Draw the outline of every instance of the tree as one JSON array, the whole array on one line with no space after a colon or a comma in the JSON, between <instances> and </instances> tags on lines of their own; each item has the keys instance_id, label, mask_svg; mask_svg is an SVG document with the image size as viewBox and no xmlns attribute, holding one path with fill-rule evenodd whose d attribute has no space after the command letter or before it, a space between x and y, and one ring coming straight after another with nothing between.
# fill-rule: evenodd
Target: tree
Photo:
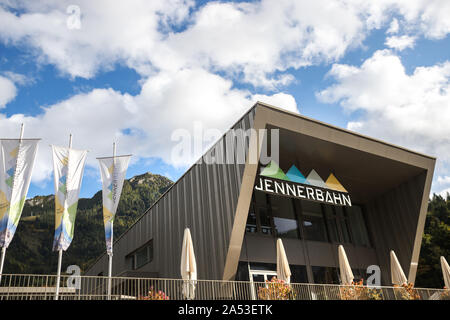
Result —
<instances>
[{"instance_id":1,"label":"tree","mask_svg":"<svg viewBox=\"0 0 450 320\"><path fill-rule=\"evenodd\" d=\"M450 196L447 194L446 198L439 195L434 194L432 198L429 202L428 210L423 237L415 286L418 287L442 288L444 286L440 262L440 256L444 256L448 259L450 256Z\"/></svg>"}]
</instances>

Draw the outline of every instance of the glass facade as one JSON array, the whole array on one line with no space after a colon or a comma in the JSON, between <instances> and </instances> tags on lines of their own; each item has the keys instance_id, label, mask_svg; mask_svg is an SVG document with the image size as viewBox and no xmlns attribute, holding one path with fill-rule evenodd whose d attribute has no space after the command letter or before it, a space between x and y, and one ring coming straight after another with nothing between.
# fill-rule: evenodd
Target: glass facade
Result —
<instances>
[{"instance_id":1,"label":"glass facade","mask_svg":"<svg viewBox=\"0 0 450 320\"><path fill-rule=\"evenodd\" d=\"M336 213L336 217L340 230L340 243L352 243L350 235L348 223L346 215L343 207L333 207Z\"/></svg>"},{"instance_id":2,"label":"glass facade","mask_svg":"<svg viewBox=\"0 0 450 320\"><path fill-rule=\"evenodd\" d=\"M352 234L353 240L356 245L366 246L370 246L370 242L369 239L366 225L361 207L357 206L354 206L348 209L348 218L349 222L352 227Z\"/></svg>"},{"instance_id":3,"label":"glass facade","mask_svg":"<svg viewBox=\"0 0 450 320\"><path fill-rule=\"evenodd\" d=\"M327 242L328 240L324 217L322 210L321 204L314 202L301 200L301 206L302 218L303 222L302 225L305 237L305 239L309 240L318 241L322 241ZM299 200L295 200L296 202Z\"/></svg>"},{"instance_id":4,"label":"glass facade","mask_svg":"<svg viewBox=\"0 0 450 320\"><path fill-rule=\"evenodd\" d=\"M326 219L326 222L328 229L329 238L331 242L340 242L341 237L340 236L340 232L338 226L338 220L336 216L336 213L333 208L329 205L325 205L324 208L325 215Z\"/></svg>"},{"instance_id":5,"label":"glass facade","mask_svg":"<svg viewBox=\"0 0 450 320\"><path fill-rule=\"evenodd\" d=\"M246 228L246 232L262 234L282 238L304 239L304 240L345 244L353 244L359 246L371 247L370 241L362 207L353 203L353 207L333 206L314 202L267 194L260 191L255 191L253 197L248 217Z\"/></svg>"},{"instance_id":6,"label":"glass facade","mask_svg":"<svg viewBox=\"0 0 450 320\"><path fill-rule=\"evenodd\" d=\"M333 244L353 245L359 247L370 247L371 244L365 219L364 208L354 203L351 207L329 205L321 203L270 194L255 190L253 196L247 221L246 232L252 234L273 238L294 239ZM291 281L295 283L340 284L339 267L314 265L308 261L308 265L290 265L292 274ZM236 279L241 280L248 279L248 267L247 263L240 262ZM251 269L276 271L276 264L260 264L251 262ZM365 269L354 269L355 282L366 277ZM302 247L306 258L309 253L304 241ZM328 250L325 254L332 254Z\"/></svg>"},{"instance_id":7,"label":"glass facade","mask_svg":"<svg viewBox=\"0 0 450 320\"><path fill-rule=\"evenodd\" d=\"M338 268L333 267L313 266L312 267L312 271L313 275L314 283L319 284L338 284L340 283L339 278L339 272Z\"/></svg>"},{"instance_id":8,"label":"glass facade","mask_svg":"<svg viewBox=\"0 0 450 320\"><path fill-rule=\"evenodd\" d=\"M246 225L246 232L252 233L256 233L257 231L257 218L253 203L252 203L250 208Z\"/></svg>"},{"instance_id":9,"label":"glass facade","mask_svg":"<svg viewBox=\"0 0 450 320\"><path fill-rule=\"evenodd\" d=\"M266 234L264 235L269 235L273 234L272 226L270 217L268 211L268 209L264 207L260 207L257 212L260 219L260 227L261 233Z\"/></svg>"},{"instance_id":10,"label":"glass facade","mask_svg":"<svg viewBox=\"0 0 450 320\"><path fill-rule=\"evenodd\" d=\"M306 266L304 265L290 265L291 273L291 282L294 283L308 283L308 279Z\"/></svg>"},{"instance_id":11,"label":"glass facade","mask_svg":"<svg viewBox=\"0 0 450 320\"><path fill-rule=\"evenodd\" d=\"M280 197L269 195L268 198L271 210L271 216L273 220L274 229L276 237L285 238L300 238L300 235L298 225L298 219L293 206L291 199L284 197Z\"/></svg>"}]
</instances>

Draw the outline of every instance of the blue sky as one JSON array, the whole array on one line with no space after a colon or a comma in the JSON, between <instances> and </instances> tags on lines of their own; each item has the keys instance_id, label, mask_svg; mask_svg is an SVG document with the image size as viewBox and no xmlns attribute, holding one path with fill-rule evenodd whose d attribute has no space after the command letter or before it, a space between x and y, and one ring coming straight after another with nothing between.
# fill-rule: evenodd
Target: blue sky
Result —
<instances>
[{"instance_id":1,"label":"blue sky","mask_svg":"<svg viewBox=\"0 0 450 320\"><path fill-rule=\"evenodd\" d=\"M164 1L129 1L112 5L106 1L53 1L28 2L0 0L0 136L7 138L18 136L21 122L25 123L25 137L42 137L28 197L53 193L50 144L67 144L69 132L74 135L74 147L90 150L81 192L81 197L90 197L101 188L96 157L111 154L113 141L117 141L119 153L133 153L133 161L127 173L128 178L148 171L164 175L174 180L181 176L198 155L193 155L183 161L176 161L170 156L174 145L170 135L182 128L192 132L194 123L223 132L258 99L316 119L378 138L438 157L432 191L438 193L450 190L450 43L449 2L436 0L393 1L387 0L372 3L356 0L334 1L247 1L198 2L178 0ZM71 4L79 8L80 16L68 9Z\"/></svg>"}]
</instances>

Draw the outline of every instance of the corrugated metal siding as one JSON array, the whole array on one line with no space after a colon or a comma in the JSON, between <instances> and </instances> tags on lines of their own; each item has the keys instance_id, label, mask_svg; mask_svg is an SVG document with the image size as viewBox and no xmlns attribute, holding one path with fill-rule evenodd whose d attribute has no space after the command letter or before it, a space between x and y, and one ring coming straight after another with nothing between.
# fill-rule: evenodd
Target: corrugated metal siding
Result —
<instances>
[{"instance_id":1,"label":"corrugated metal siding","mask_svg":"<svg viewBox=\"0 0 450 320\"><path fill-rule=\"evenodd\" d=\"M376 251L382 274L382 282L387 285L391 285L390 270L390 258L389 254L390 250L394 250L403 269L407 277L410 266L420 210L426 176L425 172L405 183L404 183L374 200L367 205L367 217L371 235Z\"/></svg>"},{"instance_id":2,"label":"corrugated metal siding","mask_svg":"<svg viewBox=\"0 0 450 320\"><path fill-rule=\"evenodd\" d=\"M244 169L245 164L208 164L204 162L194 165L123 235L114 243L113 275L128 274L131 266L125 257L153 238L154 248L154 257L152 262L139 269L140 272L157 272L159 277L180 278L180 267L181 247L184 228L190 227L197 261L198 279L221 279L224 267ZM225 145L234 138L230 130L237 129L246 130L252 128L255 111L252 107L203 157L207 157L216 154L222 154L226 157ZM88 275L107 274L107 256L103 255L87 272ZM241 150L248 150L248 139L238 146Z\"/></svg>"}]
</instances>

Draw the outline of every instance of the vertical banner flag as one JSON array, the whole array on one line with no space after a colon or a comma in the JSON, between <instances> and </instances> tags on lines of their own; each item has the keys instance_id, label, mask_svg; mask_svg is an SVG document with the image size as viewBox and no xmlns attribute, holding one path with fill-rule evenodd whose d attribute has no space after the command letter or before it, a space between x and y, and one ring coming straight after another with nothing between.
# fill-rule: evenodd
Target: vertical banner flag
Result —
<instances>
[{"instance_id":1,"label":"vertical banner flag","mask_svg":"<svg viewBox=\"0 0 450 320\"><path fill-rule=\"evenodd\" d=\"M102 183L103 213L107 253L112 255L112 245L113 223L120 198L126 173L131 155L126 156L122 156L102 158L98 158L100 167Z\"/></svg>"},{"instance_id":2,"label":"vertical banner flag","mask_svg":"<svg viewBox=\"0 0 450 320\"><path fill-rule=\"evenodd\" d=\"M14 235L20 219L31 179L31 175L38 147L39 139L6 139L0 141L0 247L8 247Z\"/></svg>"},{"instance_id":3,"label":"vertical banner flag","mask_svg":"<svg viewBox=\"0 0 450 320\"><path fill-rule=\"evenodd\" d=\"M79 195L87 152L86 150L76 150L71 148L52 146L53 157L55 192L55 232L53 246L53 250L57 251L61 250L66 251L70 245L74 235L74 227L78 202Z\"/></svg>"}]
</instances>

